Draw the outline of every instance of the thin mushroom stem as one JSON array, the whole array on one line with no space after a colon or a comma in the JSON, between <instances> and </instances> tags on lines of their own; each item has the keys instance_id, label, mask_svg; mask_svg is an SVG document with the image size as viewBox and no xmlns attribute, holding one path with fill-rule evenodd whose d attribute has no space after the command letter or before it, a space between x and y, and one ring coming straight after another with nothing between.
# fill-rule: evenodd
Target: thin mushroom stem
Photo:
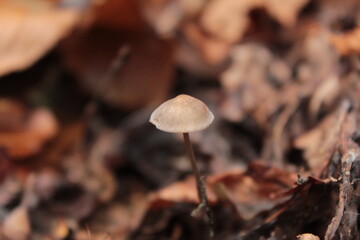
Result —
<instances>
[{"instance_id":1,"label":"thin mushroom stem","mask_svg":"<svg viewBox=\"0 0 360 240\"><path fill-rule=\"evenodd\" d=\"M183 133L183 135L185 143L186 150L189 157L192 169L195 176L197 188L198 196L200 200L202 199L201 188L201 176L197 166L195 157L194 153L190 140L189 133Z\"/></svg>"},{"instance_id":2,"label":"thin mushroom stem","mask_svg":"<svg viewBox=\"0 0 360 240\"><path fill-rule=\"evenodd\" d=\"M184 140L187 153L189 157L193 172L195 176L197 191L200 202L200 203L196 209L192 212L191 216L196 216L200 214L201 212L205 210L206 214L207 221L209 226L209 235L211 239L214 235L213 224L213 217L211 209L208 203L208 201L206 191L205 177L200 175L200 173L197 166L195 157L193 149L190 140L189 133L183 133Z\"/></svg>"}]
</instances>

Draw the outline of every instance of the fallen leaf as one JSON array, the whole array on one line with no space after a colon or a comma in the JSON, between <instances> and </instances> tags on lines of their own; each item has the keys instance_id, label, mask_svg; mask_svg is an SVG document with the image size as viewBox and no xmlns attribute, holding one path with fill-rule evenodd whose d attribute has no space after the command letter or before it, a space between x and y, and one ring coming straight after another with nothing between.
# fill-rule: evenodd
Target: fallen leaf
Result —
<instances>
[{"instance_id":1,"label":"fallen leaf","mask_svg":"<svg viewBox=\"0 0 360 240\"><path fill-rule=\"evenodd\" d=\"M74 27L79 17L79 12L71 9L62 9L46 1L37 0L29 1L18 1L2 0L0 3L0 19L1 25L0 50L1 54L0 59L0 76L16 71L23 70L30 66L45 54L61 39L68 34L70 30Z\"/></svg>"},{"instance_id":2,"label":"fallen leaf","mask_svg":"<svg viewBox=\"0 0 360 240\"><path fill-rule=\"evenodd\" d=\"M296 180L296 173L289 173L273 167L268 167L254 163L250 165L247 171L241 174L237 173L224 174L219 176L212 177L209 181L213 188L220 188L216 192L223 191L234 205L238 211L239 215L245 219L251 219L257 214L262 211L271 209L278 204L286 200L282 194L293 187Z\"/></svg>"},{"instance_id":3,"label":"fallen leaf","mask_svg":"<svg viewBox=\"0 0 360 240\"><path fill-rule=\"evenodd\" d=\"M199 50L203 58L207 64L212 65L217 65L223 62L228 56L230 49L230 44L220 40L209 37L202 33L198 26L194 24L186 24L183 28L184 33L192 44L194 48Z\"/></svg>"},{"instance_id":4,"label":"fallen leaf","mask_svg":"<svg viewBox=\"0 0 360 240\"><path fill-rule=\"evenodd\" d=\"M284 2L277 0L245 0L247 1L239 0L211 0L206 6L201 18L201 24L205 30L214 36L230 43L234 43L240 40L247 30L250 24L249 14L252 9L263 8L274 18L286 27L294 26L298 13L301 9L309 0L291 0Z\"/></svg>"},{"instance_id":5,"label":"fallen leaf","mask_svg":"<svg viewBox=\"0 0 360 240\"><path fill-rule=\"evenodd\" d=\"M262 125L267 121L269 116L278 109L280 104L281 104L279 95L276 87L269 83L268 78L268 67L273 62L280 61L273 57L270 51L262 45L254 44L242 44L232 49L232 55L233 63L227 70L222 73L221 77L221 81L225 94L225 96L221 104L220 109L224 117L232 121L240 121L248 114L253 114L256 120Z\"/></svg>"},{"instance_id":6,"label":"fallen leaf","mask_svg":"<svg viewBox=\"0 0 360 240\"><path fill-rule=\"evenodd\" d=\"M0 101L0 131L9 131L18 130L23 124L24 119L26 116L26 111L23 105L19 102L13 99L1 98Z\"/></svg>"},{"instance_id":7,"label":"fallen leaf","mask_svg":"<svg viewBox=\"0 0 360 240\"><path fill-rule=\"evenodd\" d=\"M260 212L266 210L270 209L280 202L285 200L282 194L291 188L296 180L296 174L286 172L278 169L257 164L252 164L245 173L239 170L211 176L207 178L207 193L210 204L217 203L225 197L235 205L238 211L239 215L246 219L250 219ZM150 195L150 208L155 209L166 207L177 202L184 202L197 203L199 202L195 186L194 178L190 177L183 181L175 183Z\"/></svg>"},{"instance_id":8,"label":"fallen leaf","mask_svg":"<svg viewBox=\"0 0 360 240\"><path fill-rule=\"evenodd\" d=\"M129 235L139 226L146 212L147 206L147 198L139 195L139 196L130 196L131 202L128 204L112 203L112 204L102 208L102 210L96 213L88 222L89 227L93 233L98 234L106 232L115 239L129 239Z\"/></svg>"},{"instance_id":9,"label":"fallen leaf","mask_svg":"<svg viewBox=\"0 0 360 240\"><path fill-rule=\"evenodd\" d=\"M230 43L233 43L239 40L244 34L248 27L250 23L248 16L249 11L253 8L261 6L261 0L246 1L224 0L213 0L208 3L205 7L205 9L201 17L201 25L206 31L219 38Z\"/></svg>"},{"instance_id":10,"label":"fallen leaf","mask_svg":"<svg viewBox=\"0 0 360 240\"><path fill-rule=\"evenodd\" d=\"M74 35L62 43L61 50L66 67L79 78L83 86L97 97L111 105L125 108L123 109L132 110L158 103L165 99L172 84L172 75L173 69L172 60L171 47L169 42L160 40L148 31L134 32L117 29L95 27L76 35ZM125 45L129 50L129 56L125 59L117 59L117 54ZM113 61L120 61L119 67L111 70Z\"/></svg>"},{"instance_id":11,"label":"fallen leaf","mask_svg":"<svg viewBox=\"0 0 360 240\"><path fill-rule=\"evenodd\" d=\"M345 119L347 114L347 110L344 106L340 106L337 110L320 122L318 126L295 139L294 146L300 149L304 150L304 156L309 166L311 171L314 175L318 177L324 169L334 152L339 140L341 127Z\"/></svg>"},{"instance_id":12,"label":"fallen leaf","mask_svg":"<svg viewBox=\"0 0 360 240\"><path fill-rule=\"evenodd\" d=\"M352 31L340 34L332 34L330 39L332 44L333 44L336 49L341 55L345 55L358 54L360 51L360 28L357 28L353 30Z\"/></svg>"},{"instance_id":13,"label":"fallen leaf","mask_svg":"<svg viewBox=\"0 0 360 240\"><path fill-rule=\"evenodd\" d=\"M184 202L199 203L199 199L197 194L196 187L195 179L193 177L189 177L183 181L174 183L150 195L150 204L151 208L160 208L166 206L171 205L175 202ZM215 202L219 199L214 195L213 190L212 190L207 183L206 189L207 187L207 193L208 199L210 204Z\"/></svg>"},{"instance_id":14,"label":"fallen leaf","mask_svg":"<svg viewBox=\"0 0 360 240\"><path fill-rule=\"evenodd\" d=\"M136 0L107 0L105 1L99 1L96 5L91 11L92 24L95 24L99 26L103 26L118 29L122 29L135 30L133 29L141 30L144 26L144 21L138 8L139 8L138 4Z\"/></svg>"},{"instance_id":15,"label":"fallen leaf","mask_svg":"<svg viewBox=\"0 0 360 240\"><path fill-rule=\"evenodd\" d=\"M324 234L325 229L333 213L336 200L331 198L332 191L332 187L330 183L312 178L308 178L306 182L293 188L284 195L292 196L284 203L277 206L264 214L269 216L260 224L252 224L253 229L244 234L242 234L241 239L247 240L258 239L268 239L275 240L280 238L289 239L296 239L296 236L302 233L304 228L305 227L316 223L317 229ZM255 218L254 223L258 220Z\"/></svg>"},{"instance_id":16,"label":"fallen leaf","mask_svg":"<svg viewBox=\"0 0 360 240\"><path fill-rule=\"evenodd\" d=\"M298 13L299 13L304 6L310 1L308 0L290 0L286 1L278 0L274 0L266 1L268 0L263 0L263 4L265 9L269 12L269 14L277 20L283 25L286 27L291 27L295 25L297 18Z\"/></svg>"},{"instance_id":17,"label":"fallen leaf","mask_svg":"<svg viewBox=\"0 0 360 240\"><path fill-rule=\"evenodd\" d=\"M27 118L22 119L21 126L17 126L19 128L12 131L4 131L0 132L0 145L4 147L4 150L9 157L15 159L24 158L33 155L37 153L41 150L43 144L50 139L54 137L57 132L58 128L57 122L54 116L49 110L40 108L32 111Z\"/></svg>"}]
</instances>

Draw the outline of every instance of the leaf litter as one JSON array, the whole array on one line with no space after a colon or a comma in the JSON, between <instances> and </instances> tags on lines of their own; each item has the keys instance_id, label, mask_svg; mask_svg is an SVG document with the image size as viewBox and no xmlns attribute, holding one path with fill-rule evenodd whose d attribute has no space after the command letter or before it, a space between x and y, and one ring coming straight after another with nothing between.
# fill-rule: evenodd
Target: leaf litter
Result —
<instances>
[{"instance_id":1,"label":"leaf litter","mask_svg":"<svg viewBox=\"0 0 360 240\"><path fill-rule=\"evenodd\" d=\"M21 1L2 0L0 4L0 16L3 30L0 38L0 124L0 238L5 240L42 239L207 239L207 225L203 216L191 217L190 213L198 203L195 185L180 136L161 133L147 122L151 111L164 100L182 93L193 95L207 103L216 116L213 125L205 131L193 134L194 148L201 172L207 175L206 186L210 205L215 215L214 239L327 239L359 239L359 121L359 4L357 0L347 0L341 5L336 1L293 0L287 2L251 0L212 0L208 1L166 0L137 1L119 0L74 2L66 0L50 1L41 0Z\"/></svg>"}]
</instances>

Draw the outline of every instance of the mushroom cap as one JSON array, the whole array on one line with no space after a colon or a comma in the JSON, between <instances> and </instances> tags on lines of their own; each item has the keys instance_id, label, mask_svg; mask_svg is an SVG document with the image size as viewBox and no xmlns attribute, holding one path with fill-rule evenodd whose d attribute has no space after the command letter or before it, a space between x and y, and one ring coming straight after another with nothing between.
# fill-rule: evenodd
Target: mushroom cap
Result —
<instances>
[{"instance_id":1,"label":"mushroom cap","mask_svg":"<svg viewBox=\"0 0 360 240\"><path fill-rule=\"evenodd\" d=\"M179 133L199 131L204 129L208 127L212 122L214 118L212 113L204 103L200 100L185 94L181 94L176 97L165 102L158 107L152 114L149 121L159 129L166 132Z\"/></svg>"}]
</instances>

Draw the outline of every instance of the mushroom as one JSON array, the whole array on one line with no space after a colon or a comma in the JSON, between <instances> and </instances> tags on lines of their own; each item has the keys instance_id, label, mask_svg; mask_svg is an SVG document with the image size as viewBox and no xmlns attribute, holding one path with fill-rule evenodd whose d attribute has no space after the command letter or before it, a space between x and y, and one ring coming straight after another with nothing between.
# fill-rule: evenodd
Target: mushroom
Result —
<instances>
[{"instance_id":1,"label":"mushroom","mask_svg":"<svg viewBox=\"0 0 360 240\"><path fill-rule=\"evenodd\" d=\"M213 219L211 210L208 204L205 183L205 178L201 176L197 166L193 149L190 141L189 132L199 131L208 127L212 122L214 118L212 113L204 103L200 100L185 94L181 94L174 98L167 101L162 104L151 114L150 121L153 124L160 130L172 133L182 133L184 140L187 153L189 157L193 172L195 176L197 191L200 202L199 206L192 212L192 216L196 216L205 209L210 231L210 236L213 237Z\"/></svg>"}]
</instances>

